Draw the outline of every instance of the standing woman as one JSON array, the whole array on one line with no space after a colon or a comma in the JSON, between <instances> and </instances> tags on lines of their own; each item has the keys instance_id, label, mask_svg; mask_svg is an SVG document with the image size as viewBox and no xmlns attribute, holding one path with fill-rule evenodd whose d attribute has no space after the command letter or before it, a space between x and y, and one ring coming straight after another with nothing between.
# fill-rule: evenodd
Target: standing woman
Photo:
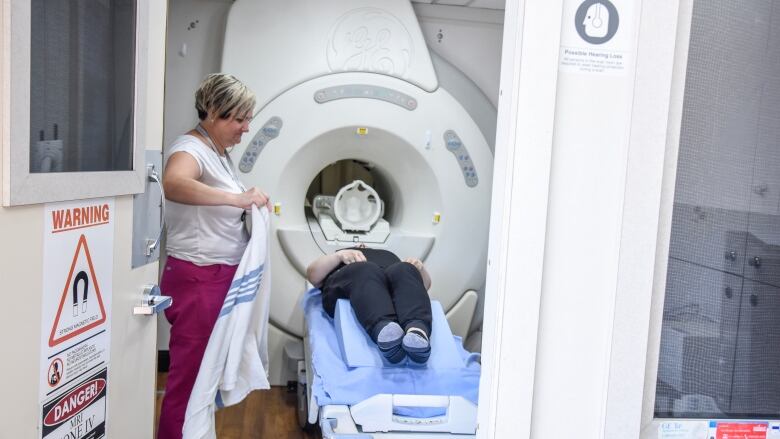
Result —
<instances>
[{"instance_id":1,"label":"standing woman","mask_svg":"<svg viewBox=\"0 0 780 439\"><path fill-rule=\"evenodd\" d=\"M166 248L168 257L161 281L161 291L173 298L173 305L164 312L171 325L169 348L170 356L169 373L161 409L158 435L159 439L181 438L186 408L209 338L234 275L250 236L243 225L244 213L253 206L269 205L268 196L257 188L246 189L238 179L228 149L240 142L253 116L255 97L248 87L230 74L208 74L195 93L195 105L200 121L194 129L176 139L169 148L163 179L164 190L168 201L166 208L167 243Z\"/></svg>"}]
</instances>

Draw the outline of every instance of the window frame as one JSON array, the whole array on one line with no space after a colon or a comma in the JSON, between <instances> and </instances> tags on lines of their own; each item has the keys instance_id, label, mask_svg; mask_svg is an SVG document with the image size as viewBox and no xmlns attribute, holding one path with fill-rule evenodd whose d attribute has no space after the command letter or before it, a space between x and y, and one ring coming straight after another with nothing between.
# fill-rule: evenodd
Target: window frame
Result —
<instances>
[{"instance_id":1,"label":"window frame","mask_svg":"<svg viewBox=\"0 0 780 439\"><path fill-rule=\"evenodd\" d=\"M676 40L673 49L673 71L671 77L671 92L668 98L667 136L663 174L661 185L661 201L659 210L650 314L641 419L641 429L640 438L657 438L660 426L667 422L687 424L698 424L707 423L709 419L661 418L655 416L656 385L660 358L660 349L664 302L666 292L667 274L673 210L682 122L686 78L693 13L694 0L680 0L676 17Z\"/></svg>"},{"instance_id":2,"label":"window frame","mask_svg":"<svg viewBox=\"0 0 780 439\"><path fill-rule=\"evenodd\" d=\"M0 38L2 51L0 93L2 104L0 111L0 140L2 148L2 169L0 173L2 180L2 206L10 206L143 193L146 176L143 141L146 137L146 119L138 110L146 107L146 89L148 38L148 0L136 0L134 96L133 101L133 169L124 171L73 172L51 173L30 173L30 79L31 39L31 3L26 0L11 0L2 4L2 34Z\"/></svg>"}]
</instances>

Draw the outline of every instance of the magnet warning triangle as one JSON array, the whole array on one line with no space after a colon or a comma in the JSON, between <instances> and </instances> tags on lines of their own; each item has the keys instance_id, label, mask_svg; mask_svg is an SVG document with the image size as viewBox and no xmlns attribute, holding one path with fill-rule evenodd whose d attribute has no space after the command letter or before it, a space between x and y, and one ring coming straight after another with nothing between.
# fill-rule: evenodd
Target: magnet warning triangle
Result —
<instances>
[{"instance_id":1,"label":"magnet warning triangle","mask_svg":"<svg viewBox=\"0 0 780 439\"><path fill-rule=\"evenodd\" d=\"M83 233L79 239L70 269L68 274L48 341L48 346L53 347L100 325L106 321L106 314L100 289L91 258L85 235Z\"/></svg>"}]
</instances>

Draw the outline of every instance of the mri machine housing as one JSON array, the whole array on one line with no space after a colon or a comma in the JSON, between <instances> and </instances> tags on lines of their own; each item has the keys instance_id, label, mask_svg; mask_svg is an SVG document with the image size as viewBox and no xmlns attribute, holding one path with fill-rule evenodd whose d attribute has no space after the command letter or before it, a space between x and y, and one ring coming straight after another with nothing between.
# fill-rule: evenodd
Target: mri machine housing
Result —
<instances>
[{"instance_id":1,"label":"mri machine housing","mask_svg":"<svg viewBox=\"0 0 780 439\"><path fill-rule=\"evenodd\" d=\"M465 336L484 285L493 158L492 147L495 125L495 108L473 83L445 61L431 56L409 1L347 0L326 3L313 0L283 2L238 0L231 7L227 21L221 69L239 76L257 95L256 115L250 130L232 153L243 181L267 191L278 209L272 224L272 290L270 350L272 382L283 383L282 352L286 344L303 336L303 318L298 302L305 289L305 266L317 256L360 243L362 236L354 233L350 241L327 240L307 207L307 192L316 175L332 163L354 160L364 164L381 184L374 185L386 205L390 234L386 241L371 246L390 249L403 257L417 257L424 261L434 280L430 295L442 303L456 332Z\"/></svg>"}]
</instances>

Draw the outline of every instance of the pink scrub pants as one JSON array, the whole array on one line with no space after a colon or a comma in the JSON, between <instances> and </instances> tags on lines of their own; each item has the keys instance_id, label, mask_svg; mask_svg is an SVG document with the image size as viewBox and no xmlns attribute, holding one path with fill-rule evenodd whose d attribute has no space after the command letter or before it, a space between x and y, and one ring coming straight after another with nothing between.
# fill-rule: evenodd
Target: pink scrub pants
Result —
<instances>
[{"instance_id":1,"label":"pink scrub pants","mask_svg":"<svg viewBox=\"0 0 780 439\"><path fill-rule=\"evenodd\" d=\"M173 297L173 305L164 312L171 325L169 348L170 358L169 372L161 409L158 432L158 439L181 439L186 409L211 332L215 324L237 267L220 264L201 266L172 257L168 257L160 285L163 294Z\"/></svg>"}]
</instances>

